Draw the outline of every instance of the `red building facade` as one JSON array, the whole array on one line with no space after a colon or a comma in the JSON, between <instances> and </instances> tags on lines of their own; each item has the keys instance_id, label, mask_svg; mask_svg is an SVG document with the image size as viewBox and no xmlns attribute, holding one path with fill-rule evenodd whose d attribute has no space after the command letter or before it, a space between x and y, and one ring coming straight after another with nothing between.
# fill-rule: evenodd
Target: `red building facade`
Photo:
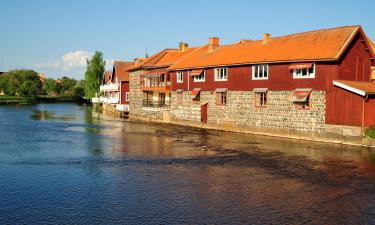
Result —
<instances>
[{"instance_id":1,"label":"red building facade","mask_svg":"<svg viewBox=\"0 0 375 225\"><path fill-rule=\"evenodd\" d=\"M217 38L210 39L208 44L197 49L188 56L170 67L172 99L174 94L177 107L172 107L172 114L177 119L197 120L184 114L181 109L189 107L197 109L196 101L186 98L184 106L178 107L183 92L193 98L197 92L204 94L206 100L199 102L205 105L216 92L225 90L225 104L219 109L217 105L208 103L208 118L199 118L209 122L211 115L213 123L250 124L252 120L244 117L255 117L253 113L232 110L225 107L233 96L245 95L244 99L250 98L255 103L263 99L263 104L267 104L263 118L258 116L254 124L263 124L268 118L281 126L299 130L301 125L290 126L288 118L282 118L286 123L280 122L276 115L272 117L270 111L274 110L283 112L290 109L290 116L297 118L314 114L311 120L319 121L307 128L322 130L325 124L367 127L375 124L375 107L374 103L375 85L371 72L375 65L373 47L360 26L351 26L325 30L314 31L280 37L272 38L267 33L261 41L241 41L240 43L221 47ZM271 101L285 101L278 97L281 92L289 99L287 107ZM237 121L229 119L236 113L244 114ZM310 113L294 111L302 104L304 109L310 110ZM263 113L257 109L257 103L248 109L256 112ZM246 92L251 92L254 97L246 97ZM258 95L259 90L263 90L265 94ZM219 118L212 112L218 112ZM315 118L315 114L319 114L319 119ZM193 110L185 113L194 114ZM240 104L236 104L240 107L247 107ZM320 108L316 112L313 108ZM268 71L264 75L263 70ZM260 76L255 77L254 73ZM352 89L361 91L356 92Z\"/></svg>"}]
</instances>

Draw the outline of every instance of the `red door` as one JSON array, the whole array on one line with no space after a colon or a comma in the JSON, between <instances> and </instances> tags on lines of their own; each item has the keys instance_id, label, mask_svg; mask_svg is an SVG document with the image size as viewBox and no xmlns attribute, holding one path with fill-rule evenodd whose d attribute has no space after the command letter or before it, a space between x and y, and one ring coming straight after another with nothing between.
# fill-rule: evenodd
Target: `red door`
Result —
<instances>
[{"instance_id":1,"label":"red door","mask_svg":"<svg viewBox=\"0 0 375 225\"><path fill-rule=\"evenodd\" d=\"M207 115L208 105L207 103L202 105L201 106L201 122L203 123L207 123Z\"/></svg>"}]
</instances>

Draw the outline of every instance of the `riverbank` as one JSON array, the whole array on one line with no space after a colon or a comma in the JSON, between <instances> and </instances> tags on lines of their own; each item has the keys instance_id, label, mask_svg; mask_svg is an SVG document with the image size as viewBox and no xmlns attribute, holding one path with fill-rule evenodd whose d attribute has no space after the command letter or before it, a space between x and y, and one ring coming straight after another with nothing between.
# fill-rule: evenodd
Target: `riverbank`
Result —
<instances>
[{"instance_id":1,"label":"riverbank","mask_svg":"<svg viewBox=\"0 0 375 225\"><path fill-rule=\"evenodd\" d=\"M68 102L82 102L82 98L80 97L60 96L38 96L34 98L27 97L7 96L0 96L0 105L17 104L23 104L42 103L49 103Z\"/></svg>"},{"instance_id":2,"label":"riverbank","mask_svg":"<svg viewBox=\"0 0 375 225\"><path fill-rule=\"evenodd\" d=\"M338 144L353 146L357 146L369 148L375 148L375 139L364 135L362 129L357 127L326 125L327 131L322 132L300 131L288 129L281 129L246 126L237 126L230 124L219 125L212 123L196 123L189 121L185 121L173 119L169 116L165 116L161 119L150 118L146 118L142 116L130 115L129 119L133 121L140 121L152 123L171 124L197 128L201 128L211 130L216 130L257 135L281 138L299 140L303 140L315 142Z\"/></svg>"}]
</instances>

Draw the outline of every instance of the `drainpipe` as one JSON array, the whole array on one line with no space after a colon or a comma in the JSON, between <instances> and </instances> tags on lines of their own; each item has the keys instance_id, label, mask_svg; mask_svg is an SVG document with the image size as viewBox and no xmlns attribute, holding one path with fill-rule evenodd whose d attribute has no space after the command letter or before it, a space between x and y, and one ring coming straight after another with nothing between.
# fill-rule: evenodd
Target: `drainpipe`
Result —
<instances>
[{"instance_id":1,"label":"drainpipe","mask_svg":"<svg viewBox=\"0 0 375 225\"><path fill-rule=\"evenodd\" d=\"M190 70L188 70L188 91L190 91L190 87L189 83L190 77Z\"/></svg>"},{"instance_id":2,"label":"drainpipe","mask_svg":"<svg viewBox=\"0 0 375 225\"><path fill-rule=\"evenodd\" d=\"M119 91L120 89L119 94L119 104L123 103L122 102L122 81L120 81L120 84Z\"/></svg>"},{"instance_id":3,"label":"drainpipe","mask_svg":"<svg viewBox=\"0 0 375 225\"><path fill-rule=\"evenodd\" d=\"M368 99L368 95L366 95L363 100L362 105L362 135L365 136L365 101L369 100Z\"/></svg>"}]
</instances>

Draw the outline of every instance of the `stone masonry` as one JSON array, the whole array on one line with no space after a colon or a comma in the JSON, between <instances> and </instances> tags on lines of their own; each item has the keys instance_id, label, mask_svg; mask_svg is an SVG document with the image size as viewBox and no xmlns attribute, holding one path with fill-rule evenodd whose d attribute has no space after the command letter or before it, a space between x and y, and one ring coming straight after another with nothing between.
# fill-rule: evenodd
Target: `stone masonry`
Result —
<instances>
[{"instance_id":1,"label":"stone masonry","mask_svg":"<svg viewBox=\"0 0 375 225\"><path fill-rule=\"evenodd\" d=\"M324 131L325 127L325 91L313 91L310 95L311 108L309 110L297 109L292 101L293 95L293 91L268 91L268 104L267 108L258 108L254 107L254 100L255 96L252 91L227 91L227 105L217 105L215 92L207 91L201 91L200 95L201 103L208 103L208 123L216 126L225 125L229 125L233 127L250 127L271 128L304 131ZM178 105L176 92L172 92L171 117L175 120L181 120L195 122L200 122L200 104L194 103L190 94L190 92L184 91L182 103Z\"/></svg>"},{"instance_id":2,"label":"stone masonry","mask_svg":"<svg viewBox=\"0 0 375 225\"><path fill-rule=\"evenodd\" d=\"M130 118L137 119L143 119L160 121L163 120L163 115L165 114L163 110L153 109L147 109L143 107L143 93L141 89L140 80L140 75L145 71L141 70L137 70L139 71L130 72L129 75L129 100L130 98L129 110Z\"/></svg>"}]
</instances>

